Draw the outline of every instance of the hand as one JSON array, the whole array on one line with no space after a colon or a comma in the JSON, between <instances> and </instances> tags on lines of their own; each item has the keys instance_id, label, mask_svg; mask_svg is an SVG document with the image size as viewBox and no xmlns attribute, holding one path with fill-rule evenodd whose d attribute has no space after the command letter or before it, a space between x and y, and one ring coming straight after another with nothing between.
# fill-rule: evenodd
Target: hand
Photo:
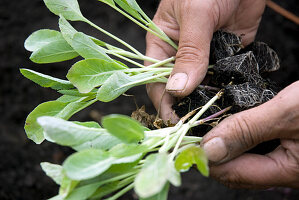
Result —
<instances>
[{"instance_id":1,"label":"hand","mask_svg":"<svg viewBox=\"0 0 299 200\"><path fill-rule=\"evenodd\" d=\"M257 107L238 113L227 118L205 135L201 144L211 162L211 176L223 183L232 187L255 188L261 188L277 186L294 187L299 189L299 80L283 90L271 100ZM252 148L258 144L273 139L280 139L281 143L279 147L272 152L265 155L249 154L244 152Z\"/></svg>"},{"instance_id":2,"label":"hand","mask_svg":"<svg viewBox=\"0 0 299 200\"><path fill-rule=\"evenodd\" d=\"M169 45L150 33L147 34L147 46L146 53L148 56L162 60L175 55L176 59L175 66L166 86L166 93L164 94L165 85L160 83L156 84L149 84L147 87L148 94L158 111L161 103L160 116L165 120L171 119L175 121L175 117L172 113L171 107L174 102L174 96L179 97L185 96L191 93L201 82L204 78L207 71L209 56L210 43L214 32L219 29L224 29L235 33L239 35L244 34L243 41L243 45L246 45L253 41L265 6L265 0L178 0L162 0L153 21L172 39L179 42L178 53Z\"/></svg>"}]
</instances>

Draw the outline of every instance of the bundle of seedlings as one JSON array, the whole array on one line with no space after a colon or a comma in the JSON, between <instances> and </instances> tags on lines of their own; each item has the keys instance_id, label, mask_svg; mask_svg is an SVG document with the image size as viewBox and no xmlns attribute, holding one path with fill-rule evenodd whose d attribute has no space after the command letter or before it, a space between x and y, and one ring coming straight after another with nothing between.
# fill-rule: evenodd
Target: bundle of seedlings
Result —
<instances>
[{"instance_id":1,"label":"bundle of seedlings","mask_svg":"<svg viewBox=\"0 0 299 200\"><path fill-rule=\"evenodd\" d=\"M191 95L174 106L177 114L184 117L174 126L152 130L142 125L137 121L127 116L115 114L103 117L101 125L95 122L87 122L67 121L71 116L90 105L98 101L105 102L111 101L135 86L156 82L166 83L174 65L174 57L160 61L146 56L124 41L103 29L87 19L82 15L77 0L43 0L50 11L59 16L59 31L45 29L34 32L25 42L25 48L33 53L30 58L35 63L53 63L72 59L81 55L83 59L73 64L66 76L68 80L63 80L28 69L20 69L23 75L41 86L54 89L62 95L58 99L40 104L28 115L25 124L25 130L28 138L39 144L45 140L69 147L77 151L66 159L62 165L47 163L40 163L43 169L60 187L58 195L50 199L56 200L61 199L116 199L133 188L140 199L167 199L169 185L180 186L181 182L180 172L188 171L191 166L196 165L198 170L205 176L209 175L208 161L200 146L201 136L209 130L206 129L197 136L189 130L194 127L201 127L205 124L213 125L223 118L223 113L234 113L260 104L275 96L275 91L271 82L263 78L264 73L275 70L279 67L277 57L273 50L262 43L255 43L250 46L250 51L241 48L241 39L233 34L221 31L215 33L212 43L211 61L214 65L211 70L212 75L209 79L209 85L201 86ZM177 50L177 45L158 27L151 20L141 9L135 0L99 0L108 5L144 29L160 38ZM69 21L79 21L87 23L93 27L124 45L126 49L114 46L78 31L73 28ZM136 60L148 61L154 64L146 67ZM115 58L125 61L134 67L131 68Z\"/></svg>"}]
</instances>

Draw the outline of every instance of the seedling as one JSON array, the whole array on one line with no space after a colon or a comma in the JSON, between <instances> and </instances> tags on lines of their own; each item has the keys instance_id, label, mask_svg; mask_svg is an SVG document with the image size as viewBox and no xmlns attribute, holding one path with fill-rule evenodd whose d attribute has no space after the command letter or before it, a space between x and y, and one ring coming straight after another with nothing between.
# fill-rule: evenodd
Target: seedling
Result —
<instances>
[{"instance_id":1,"label":"seedling","mask_svg":"<svg viewBox=\"0 0 299 200\"><path fill-rule=\"evenodd\" d=\"M128 117L120 115L112 115L104 117L102 121L103 128L95 122L70 122L66 120L79 111L97 101L107 102L113 100L134 86L155 82L166 82L172 70L174 57L160 61L143 55L132 46L96 25L83 16L76 0L43 0L50 11L59 16L59 24L60 32L46 29L34 32L25 42L25 48L33 52L30 58L35 63L50 63L64 61L80 56L84 59L74 64L67 74L68 80L62 80L27 69L21 69L22 74L39 85L57 90L62 96L56 100L43 103L38 106L31 112L26 120L25 129L28 137L37 143L41 143L44 139L64 146L68 146L78 151L66 159L62 166L48 163L41 163L43 169L60 187L59 194L51 199L99 199L112 193L108 199L116 199L132 188L141 199L167 199L169 183L179 187L181 181L179 172L187 171L194 163L203 175L208 176L208 162L203 151L198 145L201 140L200 137L185 136L189 129L202 123L206 119L198 120L205 111L223 94L220 90L192 119L187 122L183 119L175 126L162 129L152 130L142 126L136 121ZM176 44L146 16L134 0L108 0L103 1L141 27L162 39L176 49ZM87 23L125 46L128 50L114 46L75 30L68 21L81 21ZM112 59L111 55L126 61L136 68L129 68L118 60ZM154 64L146 67L135 60L149 61ZM223 114L224 111L216 113L216 116Z\"/></svg>"},{"instance_id":2,"label":"seedling","mask_svg":"<svg viewBox=\"0 0 299 200\"><path fill-rule=\"evenodd\" d=\"M220 110L216 102L223 94L223 84L212 86L198 86L206 91L210 92L208 96L204 94L199 109L194 110L181 119L175 126L155 130L151 130L141 125L136 121L126 116L116 114L107 116L102 119L102 128L97 122L74 122L66 121L76 113L97 101L106 102L111 101L123 94L129 89L139 85L156 82L165 83L172 70L175 57L159 60L145 56L129 44L98 26L83 16L76 0L43 0L50 11L59 16L59 31L45 29L34 32L25 42L25 48L32 52L30 59L37 63L49 63L65 61L80 56L84 59L77 62L71 67L66 76L68 80L63 80L28 69L20 69L23 75L41 86L54 89L63 95L56 100L43 103L36 107L29 115L26 120L25 129L28 137L38 144L45 140L73 148L77 152L68 157L62 165L47 163L41 163L43 169L60 187L59 194L51 199L101 199L108 196L109 200L117 199L132 188L141 199L166 199L170 183L177 187L181 185L180 172L188 171L191 166L195 164L200 172L205 176L209 175L208 160L199 145L202 138L186 135L191 128L216 120L232 108L229 106ZM98 0L108 5L147 31L155 35L177 50L177 45L146 15L134 0ZM88 24L122 44L126 49L114 46L74 29L69 21L80 21ZM215 51L213 58L217 61L214 68L214 81L221 83L224 76L218 60L224 59L228 56L233 56L241 49L239 37L231 39L230 43L238 43L234 46L230 46L224 54ZM229 77L241 74L242 81L257 80L254 86L260 87L264 80L255 78L260 74L256 71L243 74L239 69L250 53L238 56L241 63L237 63L234 68L226 68ZM234 96L232 85L226 83L224 89ZM149 61L153 64L146 67L135 60ZM115 58L125 61L135 68L130 68ZM218 109L211 111L216 106ZM215 46L219 45L214 41Z\"/></svg>"}]
</instances>

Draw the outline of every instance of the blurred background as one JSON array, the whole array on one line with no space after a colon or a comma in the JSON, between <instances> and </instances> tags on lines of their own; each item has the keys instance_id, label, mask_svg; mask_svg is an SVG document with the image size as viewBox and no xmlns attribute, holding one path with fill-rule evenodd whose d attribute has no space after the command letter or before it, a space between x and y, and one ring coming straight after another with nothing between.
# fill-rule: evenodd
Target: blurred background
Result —
<instances>
[{"instance_id":1,"label":"blurred background","mask_svg":"<svg viewBox=\"0 0 299 200\"><path fill-rule=\"evenodd\" d=\"M58 17L48 11L41 0L0 0L0 7L0 119L0 199L7 200L47 199L57 194L58 186L42 172L39 163L44 161L61 164L67 155L71 153L70 149L61 147L48 142L38 145L27 139L23 127L27 115L40 103L58 98L57 93L49 89L42 88L21 76L19 68L28 68L60 78L65 78L67 71L75 60L52 64L40 65L33 63L29 60L30 53L25 50L23 46L24 40L34 31L41 29L58 29ZM299 32L298 25L286 19L267 7L257 35L257 40L265 42L277 52L281 60L281 69L273 74L272 77L282 88L299 79ZM291 199L298 199L299 191L295 190L282 188L259 191L230 189L211 179L202 177L199 173L192 170L190 172L183 174L183 185L179 188L171 188L169 199L175 200L196 199L245 199L249 200L262 199ZM142 53L145 49L145 32L107 6L95 0L79 1L82 12L88 18L97 24L136 47ZM130 115L137 108L132 98L124 96L110 103L103 103L99 102L75 115L72 119L81 121L94 120L99 120L101 116L113 113L118 113ZM152 114L156 112L146 95L144 86L129 90L128 94L135 95L139 107L145 105L148 112ZM112 41L85 24L79 23L72 23L77 29L114 44L118 44ZM147 14L152 18L158 5L159 0L138 1ZM299 16L299 6L297 0L290 0L286 1L275 1L283 7ZM123 199L135 199L134 193L127 194Z\"/></svg>"}]
</instances>

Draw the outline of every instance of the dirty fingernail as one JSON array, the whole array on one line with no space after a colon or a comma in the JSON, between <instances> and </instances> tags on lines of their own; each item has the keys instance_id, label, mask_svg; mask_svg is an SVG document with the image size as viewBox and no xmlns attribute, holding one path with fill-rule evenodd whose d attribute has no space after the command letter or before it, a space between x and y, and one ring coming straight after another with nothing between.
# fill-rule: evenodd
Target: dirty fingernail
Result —
<instances>
[{"instance_id":1,"label":"dirty fingernail","mask_svg":"<svg viewBox=\"0 0 299 200\"><path fill-rule=\"evenodd\" d=\"M173 75L172 75L169 80L166 86L166 90L171 91L179 91L184 90L185 87L187 83L188 79L188 75L185 73L177 73Z\"/></svg>"},{"instance_id":2,"label":"dirty fingernail","mask_svg":"<svg viewBox=\"0 0 299 200\"><path fill-rule=\"evenodd\" d=\"M227 156L228 152L226 147L222 139L218 137L215 137L207 142L203 145L203 149L205 152L209 160L216 163L216 162L220 162L222 160Z\"/></svg>"}]
</instances>

